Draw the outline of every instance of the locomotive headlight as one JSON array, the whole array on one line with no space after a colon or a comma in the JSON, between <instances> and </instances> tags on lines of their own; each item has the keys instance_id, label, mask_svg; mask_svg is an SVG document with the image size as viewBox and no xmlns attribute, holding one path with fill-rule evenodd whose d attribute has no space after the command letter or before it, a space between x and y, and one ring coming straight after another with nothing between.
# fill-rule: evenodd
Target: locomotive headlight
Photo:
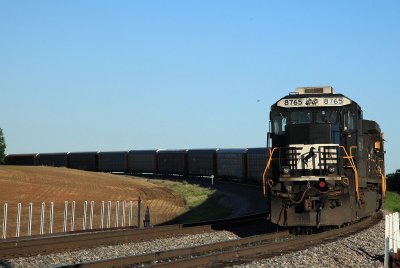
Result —
<instances>
[{"instance_id":1,"label":"locomotive headlight","mask_svg":"<svg viewBox=\"0 0 400 268\"><path fill-rule=\"evenodd\" d=\"M336 170L335 167L330 166L328 169L328 172L331 174L335 173Z\"/></svg>"},{"instance_id":2,"label":"locomotive headlight","mask_svg":"<svg viewBox=\"0 0 400 268\"><path fill-rule=\"evenodd\" d=\"M290 170L290 168L286 166L283 166L281 170L281 172L285 175L289 174Z\"/></svg>"}]
</instances>

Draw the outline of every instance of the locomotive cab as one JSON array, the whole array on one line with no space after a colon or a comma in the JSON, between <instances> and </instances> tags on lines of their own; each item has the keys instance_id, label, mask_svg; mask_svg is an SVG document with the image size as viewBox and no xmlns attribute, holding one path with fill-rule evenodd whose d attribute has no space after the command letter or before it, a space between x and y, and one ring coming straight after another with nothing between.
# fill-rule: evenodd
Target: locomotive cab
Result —
<instances>
[{"instance_id":1,"label":"locomotive cab","mask_svg":"<svg viewBox=\"0 0 400 268\"><path fill-rule=\"evenodd\" d=\"M271 221L280 225L293 226L337 226L347 222L352 222L377 210L381 203L383 178L383 137L380 132L379 126L373 121L363 120L360 105L340 94L336 94L331 86L315 88L306 87L300 88L281 99L271 107L270 118L269 150L270 154L265 174L265 185L269 187L268 192L271 196Z\"/></svg>"}]
</instances>

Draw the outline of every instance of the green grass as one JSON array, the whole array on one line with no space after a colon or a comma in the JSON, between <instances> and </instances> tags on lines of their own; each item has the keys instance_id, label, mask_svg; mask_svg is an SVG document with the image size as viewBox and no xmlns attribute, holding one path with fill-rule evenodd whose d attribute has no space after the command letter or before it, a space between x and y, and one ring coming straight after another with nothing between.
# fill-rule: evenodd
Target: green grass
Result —
<instances>
[{"instance_id":1,"label":"green grass","mask_svg":"<svg viewBox=\"0 0 400 268\"><path fill-rule=\"evenodd\" d=\"M185 181L181 182L164 181L164 180L159 182L160 184L170 189L181 196L183 198L185 205L185 209L179 219L184 222L198 222L211 220L224 218L228 217L232 210L231 208L224 206L220 200L225 197L224 195L212 189L202 187L198 185L190 184Z\"/></svg>"},{"instance_id":2,"label":"green grass","mask_svg":"<svg viewBox=\"0 0 400 268\"><path fill-rule=\"evenodd\" d=\"M389 192L386 193L386 197L384 201L384 210L386 210L392 212L400 212L400 194L396 192L387 191Z\"/></svg>"}]
</instances>

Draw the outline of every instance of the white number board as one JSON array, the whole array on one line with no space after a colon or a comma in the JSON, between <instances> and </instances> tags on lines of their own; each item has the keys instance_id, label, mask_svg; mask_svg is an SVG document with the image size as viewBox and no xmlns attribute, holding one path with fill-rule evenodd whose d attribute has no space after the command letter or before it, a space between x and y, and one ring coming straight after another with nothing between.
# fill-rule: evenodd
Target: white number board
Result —
<instances>
[{"instance_id":1,"label":"white number board","mask_svg":"<svg viewBox=\"0 0 400 268\"><path fill-rule=\"evenodd\" d=\"M297 98L283 99L279 101L278 100L277 106L280 107L290 108L299 107L326 107L343 106L351 104L351 102L348 98L344 97L310 97L308 98Z\"/></svg>"}]
</instances>

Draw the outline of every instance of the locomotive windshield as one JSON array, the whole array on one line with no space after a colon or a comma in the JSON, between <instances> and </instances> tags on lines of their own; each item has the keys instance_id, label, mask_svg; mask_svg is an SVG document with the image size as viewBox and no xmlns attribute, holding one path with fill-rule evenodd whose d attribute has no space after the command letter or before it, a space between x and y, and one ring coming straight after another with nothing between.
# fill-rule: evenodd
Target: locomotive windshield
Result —
<instances>
[{"instance_id":1,"label":"locomotive windshield","mask_svg":"<svg viewBox=\"0 0 400 268\"><path fill-rule=\"evenodd\" d=\"M333 110L327 110L325 111L320 111L316 112L315 117L315 122L318 123L332 123L336 122L337 118L337 111Z\"/></svg>"},{"instance_id":2,"label":"locomotive windshield","mask_svg":"<svg viewBox=\"0 0 400 268\"><path fill-rule=\"evenodd\" d=\"M290 123L295 124L315 123L335 123L337 118L337 111L331 110L322 110L311 112L313 111L301 111L297 110L299 111L293 111L290 116L291 120L290 119Z\"/></svg>"},{"instance_id":3,"label":"locomotive windshield","mask_svg":"<svg viewBox=\"0 0 400 268\"><path fill-rule=\"evenodd\" d=\"M281 135L285 134L285 129L287 124L294 124L325 123L336 123L338 119L338 112L335 110L319 110L315 111L311 110L296 110L291 112L288 116L289 120L287 120L287 117L281 114L273 116L273 133L277 135ZM354 125L353 123L348 125Z\"/></svg>"},{"instance_id":4,"label":"locomotive windshield","mask_svg":"<svg viewBox=\"0 0 400 268\"><path fill-rule=\"evenodd\" d=\"M307 123L311 123L312 121L312 115L311 111L293 111L290 116L291 119L290 123L301 124Z\"/></svg>"}]
</instances>

